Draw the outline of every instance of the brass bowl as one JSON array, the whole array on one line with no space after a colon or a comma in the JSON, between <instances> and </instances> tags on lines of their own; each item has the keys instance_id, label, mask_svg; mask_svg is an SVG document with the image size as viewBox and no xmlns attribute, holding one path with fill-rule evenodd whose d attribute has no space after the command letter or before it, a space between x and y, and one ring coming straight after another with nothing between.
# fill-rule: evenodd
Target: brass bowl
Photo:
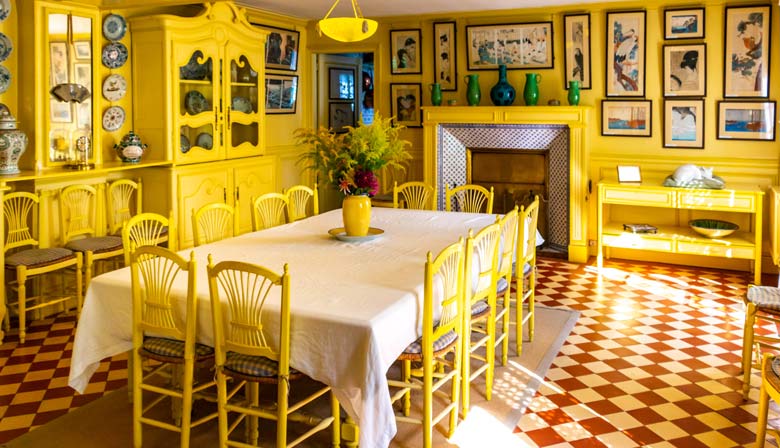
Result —
<instances>
[{"instance_id":1,"label":"brass bowl","mask_svg":"<svg viewBox=\"0 0 780 448\"><path fill-rule=\"evenodd\" d=\"M689 221L689 225L693 230L702 235L709 238L716 238L728 236L740 228L738 225L727 221L712 219L697 219Z\"/></svg>"}]
</instances>

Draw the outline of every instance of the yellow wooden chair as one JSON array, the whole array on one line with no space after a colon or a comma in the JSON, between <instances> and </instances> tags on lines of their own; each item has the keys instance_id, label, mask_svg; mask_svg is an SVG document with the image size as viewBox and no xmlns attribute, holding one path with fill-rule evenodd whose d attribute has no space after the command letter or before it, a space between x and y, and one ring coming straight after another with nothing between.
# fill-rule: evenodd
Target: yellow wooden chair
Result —
<instances>
[{"instance_id":1,"label":"yellow wooden chair","mask_svg":"<svg viewBox=\"0 0 780 448\"><path fill-rule=\"evenodd\" d=\"M213 380L195 384L195 365L207 366L213 362L214 350L210 347L196 343L197 310L196 279L196 265L192 251L188 261L170 250L157 246L140 246L135 249L130 257L133 305L133 346L132 355L133 415L133 438L135 448L142 447L143 424L180 433L180 447L188 448L191 429L218 416L215 411L192 422L192 409L194 397L217 383ZM176 412L173 423L153 418L150 414L167 397L181 405L180 415ZM181 284L180 277L186 277L186 314L182 316L177 314L178 306L174 292ZM157 363L150 372L144 372L143 360L151 360ZM144 407L144 394L155 394Z\"/></svg>"},{"instance_id":2,"label":"yellow wooden chair","mask_svg":"<svg viewBox=\"0 0 780 448\"><path fill-rule=\"evenodd\" d=\"M245 420L247 442L256 447L258 441L257 418L276 421L276 447L294 446L318 432L332 426L332 445L337 448L340 443L339 402L331 392L331 416L322 418L311 416L304 417L296 411L331 391L329 386L322 387L296 403L289 403L290 381L306 377L290 367L290 274L286 263L282 275L260 266L236 261L224 261L215 265L209 254L208 277L212 309L219 415L220 446L249 446L243 443L229 440L231 433L240 422ZM272 335L264 324L264 305L269 297L275 302L279 300L279 313L278 334ZM312 427L292 442L288 442L287 426L288 420L306 422ZM259 388L260 383L275 385L277 389L275 400L269 403L260 403ZM241 414L236 420L228 424L228 411ZM269 341L279 341L278 348L270 346ZM231 390L227 384L228 377L233 380Z\"/></svg>"},{"instance_id":3,"label":"yellow wooden chair","mask_svg":"<svg viewBox=\"0 0 780 448\"><path fill-rule=\"evenodd\" d=\"M106 230L98 222L98 216L105 216L98 202L96 188L89 185L72 185L62 189L59 195L62 238L66 248L83 254L84 287L88 288L96 263L100 261L111 262L116 266L124 253L121 236L101 235Z\"/></svg>"},{"instance_id":4,"label":"yellow wooden chair","mask_svg":"<svg viewBox=\"0 0 780 448\"><path fill-rule=\"evenodd\" d=\"M393 208L401 208L401 201L403 201L404 208L420 210L436 210L435 200L436 196L436 189L423 182L414 181L404 183L400 185L395 181L393 191Z\"/></svg>"},{"instance_id":5,"label":"yellow wooden chair","mask_svg":"<svg viewBox=\"0 0 780 448\"><path fill-rule=\"evenodd\" d=\"M756 432L756 442L755 447L758 448L765 446L768 421L769 399L773 400L777 403L780 403L780 360L773 354L768 354L764 357L761 367L762 376L759 400L758 416L758 420ZM776 429L770 428L769 430L774 437L776 442L780 442L780 432Z\"/></svg>"},{"instance_id":6,"label":"yellow wooden chair","mask_svg":"<svg viewBox=\"0 0 780 448\"><path fill-rule=\"evenodd\" d=\"M749 285L747 292L743 298L745 305L745 320L744 325L742 362L743 380L743 395L746 400L750 389L750 380L752 369L761 367L762 352L769 350L780 351L780 339L777 335L761 334L755 334L755 328L764 324L780 325L780 288L769 286L763 286Z\"/></svg>"},{"instance_id":7,"label":"yellow wooden chair","mask_svg":"<svg viewBox=\"0 0 780 448\"><path fill-rule=\"evenodd\" d=\"M402 380L387 380L391 389L397 389L391 396L392 403L403 399L403 415L396 415L396 421L423 424L423 448L432 447L433 426L449 415L448 438L452 437L458 422L459 391L461 382L463 348L464 274L464 243L462 238L458 242L446 247L434 258L429 251L425 265L422 336L406 348L399 358L402 363ZM423 412L420 418L410 418L411 390L421 390L423 397ZM433 397L435 393L446 398L447 403L437 414L433 415ZM438 391L450 382L450 394Z\"/></svg>"},{"instance_id":8,"label":"yellow wooden chair","mask_svg":"<svg viewBox=\"0 0 780 448\"><path fill-rule=\"evenodd\" d=\"M288 207L287 211L290 223L301 219L319 214L318 193L316 183L313 189L303 185L297 185L290 188L285 192L288 202Z\"/></svg>"},{"instance_id":9,"label":"yellow wooden chair","mask_svg":"<svg viewBox=\"0 0 780 448\"><path fill-rule=\"evenodd\" d=\"M26 192L16 192L4 195L2 203L7 232L4 243L6 277L8 289L16 291L17 299L16 303L19 319L19 341L24 344L26 337L26 312L73 300L80 314L82 304L82 254L63 248L40 248L34 233L38 223L34 223L38 216L39 198L37 194ZM65 277L62 278L62 295L46 296L43 290L44 285L39 285L32 295L28 296L27 289L28 280L39 279L46 274L64 271L73 267L75 278L75 289L73 294L66 293ZM9 331L10 323L8 313L5 314L5 330Z\"/></svg>"},{"instance_id":10,"label":"yellow wooden chair","mask_svg":"<svg viewBox=\"0 0 780 448\"><path fill-rule=\"evenodd\" d=\"M494 194L493 186L488 190L482 186L467 184L450 189L449 185L445 185L445 211L452 211L453 203L454 198L454 203L455 211L475 213L492 213L493 208Z\"/></svg>"},{"instance_id":11,"label":"yellow wooden chair","mask_svg":"<svg viewBox=\"0 0 780 448\"><path fill-rule=\"evenodd\" d=\"M501 363L504 367L508 361L509 334L511 307L511 285L513 273L513 264L516 252L518 221L518 207L515 208L503 216L498 217L496 222L501 227L501 243L499 249L499 257L497 290L496 326L501 328L500 334L496 331L495 347L501 346Z\"/></svg>"},{"instance_id":12,"label":"yellow wooden chair","mask_svg":"<svg viewBox=\"0 0 780 448\"><path fill-rule=\"evenodd\" d=\"M282 225L288 222L285 214L288 207L288 202L286 194L276 193L268 193L252 199L253 208L253 230L256 231Z\"/></svg>"},{"instance_id":13,"label":"yellow wooden chair","mask_svg":"<svg viewBox=\"0 0 780 448\"><path fill-rule=\"evenodd\" d=\"M120 235L124 223L134 215L142 213L142 184L141 179L134 180L126 179L119 179L108 184L107 191L107 203L108 233L111 235Z\"/></svg>"},{"instance_id":14,"label":"yellow wooden chair","mask_svg":"<svg viewBox=\"0 0 780 448\"><path fill-rule=\"evenodd\" d=\"M239 228L238 207L231 206L220 202L207 204L192 212L192 224L194 240L195 247L205 244L236 236L240 233Z\"/></svg>"},{"instance_id":15,"label":"yellow wooden chair","mask_svg":"<svg viewBox=\"0 0 780 448\"><path fill-rule=\"evenodd\" d=\"M475 236L471 229L466 242L465 262L465 288L464 336L465 340L463 362L463 383L462 416L466 418L470 404L470 390L471 382L484 372L486 389L485 396L487 400L491 400L495 362L495 327L498 251L501 234L501 227L495 223L480 230ZM471 372L471 361L473 358L482 364ZM480 335L477 341L471 338L472 333ZM484 346L484 356L476 352Z\"/></svg>"},{"instance_id":16,"label":"yellow wooden chair","mask_svg":"<svg viewBox=\"0 0 780 448\"><path fill-rule=\"evenodd\" d=\"M532 203L525 207L521 206L518 216L518 239L515 270L516 288L516 316L515 320L516 328L516 351L518 356L522 353L523 331L523 326L528 323L529 342L533 342L535 329L535 301L536 271L536 251L538 216L540 200L538 194ZM528 312L524 314L523 305L527 304Z\"/></svg>"},{"instance_id":17,"label":"yellow wooden chair","mask_svg":"<svg viewBox=\"0 0 780 448\"><path fill-rule=\"evenodd\" d=\"M168 249L175 251L178 249L175 238L175 231L171 228L173 222L172 215L167 218L165 216L154 213L141 213L130 218L123 227L122 232L122 242L124 249L125 265L129 264L132 252L138 247L152 245L158 245L167 242Z\"/></svg>"}]
</instances>

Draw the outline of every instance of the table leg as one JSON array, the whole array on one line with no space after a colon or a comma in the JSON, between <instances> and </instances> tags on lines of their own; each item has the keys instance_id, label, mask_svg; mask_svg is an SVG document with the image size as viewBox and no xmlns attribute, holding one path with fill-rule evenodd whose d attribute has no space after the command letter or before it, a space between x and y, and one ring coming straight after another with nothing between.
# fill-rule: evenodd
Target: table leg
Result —
<instances>
[{"instance_id":1,"label":"table leg","mask_svg":"<svg viewBox=\"0 0 780 448\"><path fill-rule=\"evenodd\" d=\"M352 418L348 414L342 425L341 430L341 435L346 447L351 448L355 448L358 446L359 436L359 428Z\"/></svg>"}]
</instances>

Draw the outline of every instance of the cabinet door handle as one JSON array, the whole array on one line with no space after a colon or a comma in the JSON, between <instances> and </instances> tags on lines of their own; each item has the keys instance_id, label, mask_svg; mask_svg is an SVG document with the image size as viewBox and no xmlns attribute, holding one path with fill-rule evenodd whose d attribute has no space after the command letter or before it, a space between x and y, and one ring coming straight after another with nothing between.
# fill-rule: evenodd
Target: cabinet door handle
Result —
<instances>
[{"instance_id":1,"label":"cabinet door handle","mask_svg":"<svg viewBox=\"0 0 780 448\"><path fill-rule=\"evenodd\" d=\"M239 192L239 187L236 187L235 190L235 200L237 203L240 197Z\"/></svg>"},{"instance_id":2,"label":"cabinet door handle","mask_svg":"<svg viewBox=\"0 0 780 448\"><path fill-rule=\"evenodd\" d=\"M227 109L228 112L227 117L227 130L230 131L231 127L231 113L232 107L228 106Z\"/></svg>"},{"instance_id":3,"label":"cabinet door handle","mask_svg":"<svg viewBox=\"0 0 780 448\"><path fill-rule=\"evenodd\" d=\"M226 189L227 188L223 187L223 202L226 203Z\"/></svg>"}]
</instances>

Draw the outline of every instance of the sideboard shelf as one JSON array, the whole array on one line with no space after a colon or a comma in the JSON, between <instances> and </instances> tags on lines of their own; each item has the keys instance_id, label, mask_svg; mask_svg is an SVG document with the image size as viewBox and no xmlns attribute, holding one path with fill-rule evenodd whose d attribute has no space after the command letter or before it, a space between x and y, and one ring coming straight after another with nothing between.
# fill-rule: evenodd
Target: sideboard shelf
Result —
<instances>
[{"instance_id":1,"label":"sideboard shelf","mask_svg":"<svg viewBox=\"0 0 780 448\"><path fill-rule=\"evenodd\" d=\"M604 255L609 256L609 248L634 249L679 254L707 256L752 260L754 272L754 282L760 285L761 275L762 208L764 192L757 186L742 186L720 190L677 188L664 187L658 184L621 184L615 181L605 180L598 184L597 230L597 267L602 268ZM708 238L698 234L687 226L688 219L693 218L698 211L704 212L708 218L730 220L733 214L741 214L748 225L740 225L740 230L724 238ZM657 233L635 233L624 230L623 224L630 223L622 216L613 216L613 207L618 207L631 218L641 217L641 222L631 219L632 223L650 224L657 228ZM673 218L661 219L662 209L673 210Z\"/></svg>"}]
</instances>

